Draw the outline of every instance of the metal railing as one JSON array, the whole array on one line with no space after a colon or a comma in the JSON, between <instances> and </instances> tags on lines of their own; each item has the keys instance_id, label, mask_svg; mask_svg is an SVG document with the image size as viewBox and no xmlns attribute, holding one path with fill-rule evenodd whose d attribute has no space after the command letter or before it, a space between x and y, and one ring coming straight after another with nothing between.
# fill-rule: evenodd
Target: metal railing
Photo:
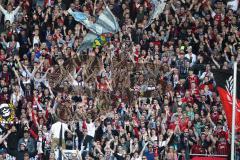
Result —
<instances>
[{"instance_id":1,"label":"metal railing","mask_svg":"<svg viewBox=\"0 0 240 160\"><path fill-rule=\"evenodd\" d=\"M190 156L195 156L208 157L226 157L227 159L228 155L221 155L207 154L190 154Z\"/></svg>"}]
</instances>

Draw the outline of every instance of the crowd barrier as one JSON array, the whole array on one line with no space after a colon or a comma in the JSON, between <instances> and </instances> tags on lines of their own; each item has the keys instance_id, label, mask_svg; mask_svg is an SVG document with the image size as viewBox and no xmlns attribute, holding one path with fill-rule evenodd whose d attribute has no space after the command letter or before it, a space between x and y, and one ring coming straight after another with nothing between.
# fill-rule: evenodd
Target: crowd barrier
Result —
<instances>
[{"instance_id":1,"label":"crowd barrier","mask_svg":"<svg viewBox=\"0 0 240 160\"><path fill-rule=\"evenodd\" d=\"M190 154L191 158L191 160L228 160L228 155L217 155L203 154Z\"/></svg>"}]
</instances>

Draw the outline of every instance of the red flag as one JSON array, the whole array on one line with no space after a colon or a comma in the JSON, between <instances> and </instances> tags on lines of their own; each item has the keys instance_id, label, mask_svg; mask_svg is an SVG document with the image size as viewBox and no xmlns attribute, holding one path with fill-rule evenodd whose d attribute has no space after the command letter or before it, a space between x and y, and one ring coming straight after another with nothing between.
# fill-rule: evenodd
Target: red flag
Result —
<instances>
[{"instance_id":1,"label":"red flag","mask_svg":"<svg viewBox=\"0 0 240 160\"><path fill-rule=\"evenodd\" d=\"M216 82L217 86L217 89L220 96L221 101L223 105L224 111L225 111L228 125L228 126L231 130L232 124L232 113L233 109L232 108L233 98L232 93L233 95L233 71L231 70L216 70L212 73L214 73L214 78ZM235 121L236 127L236 131L240 131L240 90L238 89L240 86L240 81L239 83L240 78L240 74L238 71L237 76L238 74L237 80L237 95L236 114L236 123Z\"/></svg>"}]
</instances>

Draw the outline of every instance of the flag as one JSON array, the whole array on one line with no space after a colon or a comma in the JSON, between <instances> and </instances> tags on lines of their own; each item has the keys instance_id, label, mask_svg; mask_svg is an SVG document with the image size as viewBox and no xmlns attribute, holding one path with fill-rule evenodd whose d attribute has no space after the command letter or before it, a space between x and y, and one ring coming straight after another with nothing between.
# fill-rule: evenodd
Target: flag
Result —
<instances>
[{"instance_id":1,"label":"flag","mask_svg":"<svg viewBox=\"0 0 240 160\"><path fill-rule=\"evenodd\" d=\"M100 34L109 33L115 33L121 30L120 29L120 28L116 18L108 7L105 8L105 9L100 15L97 20L95 24L97 29L97 27L102 27L102 33Z\"/></svg>"},{"instance_id":2,"label":"flag","mask_svg":"<svg viewBox=\"0 0 240 160\"><path fill-rule=\"evenodd\" d=\"M97 20L96 23L92 23L92 22L88 20L88 15L84 14L86 13L78 12L73 12L70 8L68 11L73 17L75 20L81 23L88 29L94 33L98 35L100 35L106 33L115 33L119 31L120 29L119 25L115 17L111 11L107 6L104 11L100 15Z\"/></svg>"},{"instance_id":3,"label":"flag","mask_svg":"<svg viewBox=\"0 0 240 160\"><path fill-rule=\"evenodd\" d=\"M234 0L227 2L227 6L234 11L237 11L238 9L239 4L239 0Z\"/></svg>"},{"instance_id":4,"label":"flag","mask_svg":"<svg viewBox=\"0 0 240 160\"><path fill-rule=\"evenodd\" d=\"M3 124L10 124L14 123L15 117L15 106L12 104L2 103L4 104L0 104L0 123Z\"/></svg>"},{"instance_id":5,"label":"flag","mask_svg":"<svg viewBox=\"0 0 240 160\"><path fill-rule=\"evenodd\" d=\"M88 20L89 15L86 14L82 12L72 12L74 11L70 8L69 7L68 12L76 21L77 21L83 24L87 23L85 24L89 23L91 22L87 22Z\"/></svg>"},{"instance_id":6,"label":"flag","mask_svg":"<svg viewBox=\"0 0 240 160\"><path fill-rule=\"evenodd\" d=\"M101 13L96 22L96 23L90 26L87 26L87 27L90 31L84 38L78 50L78 52L85 50L89 48L92 48L93 46L94 41L101 35L107 33L116 33L121 30L120 29L119 25L115 17L111 11L107 6L104 11Z\"/></svg>"},{"instance_id":7,"label":"flag","mask_svg":"<svg viewBox=\"0 0 240 160\"><path fill-rule=\"evenodd\" d=\"M91 25L94 24L87 18L90 16L82 12L74 12L70 7L67 11L74 19L75 21L79 22L87 28L94 32L98 32L96 31L100 32L97 30L92 30L91 27L92 29Z\"/></svg>"},{"instance_id":8,"label":"flag","mask_svg":"<svg viewBox=\"0 0 240 160\"><path fill-rule=\"evenodd\" d=\"M94 41L97 37L97 35L92 32L89 32L84 38L78 50L78 52L85 50L89 48L93 48L92 47Z\"/></svg>"},{"instance_id":9,"label":"flag","mask_svg":"<svg viewBox=\"0 0 240 160\"><path fill-rule=\"evenodd\" d=\"M93 44L92 47L95 48L98 46L103 46L108 43L107 42L107 41L105 36L103 35L98 36L96 39L95 39Z\"/></svg>"},{"instance_id":10,"label":"flag","mask_svg":"<svg viewBox=\"0 0 240 160\"><path fill-rule=\"evenodd\" d=\"M165 7L166 3L162 1L154 0L152 0L152 4L154 7L152 11L149 19L147 25L146 23L145 29L151 25L154 20L155 19L162 13Z\"/></svg>"},{"instance_id":11,"label":"flag","mask_svg":"<svg viewBox=\"0 0 240 160\"><path fill-rule=\"evenodd\" d=\"M224 110L225 110L228 126L231 130L232 124L232 114L233 92L233 71L231 70L214 70L213 75L214 73L214 78L217 86L217 90L220 96L221 101L223 105ZM237 90L236 113L236 131L240 131L240 88L239 90L240 84L240 72L238 72L237 75Z\"/></svg>"}]
</instances>

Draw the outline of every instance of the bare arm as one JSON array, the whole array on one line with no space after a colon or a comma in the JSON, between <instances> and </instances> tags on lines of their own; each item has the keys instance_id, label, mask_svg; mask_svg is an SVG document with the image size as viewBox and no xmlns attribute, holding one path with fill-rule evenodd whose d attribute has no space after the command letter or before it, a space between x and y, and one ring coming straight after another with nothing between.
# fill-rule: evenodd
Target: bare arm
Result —
<instances>
[{"instance_id":1,"label":"bare arm","mask_svg":"<svg viewBox=\"0 0 240 160\"><path fill-rule=\"evenodd\" d=\"M34 77L36 73L43 64L44 62L45 61L41 61L39 65L35 68L34 69L32 73L33 78Z\"/></svg>"},{"instance_id":2,"label":"bare arm","mask_svg":"<svg viewBox=\"0 0 240 160\"><path fill-rule=\"evenodd\" d=\"M17 78L19 85L20 83L20 78L16 70L15 69L14 67L13 69L12 69L14 73Z\"/></svg>"},{"instance_id":3,"label":"bare arm","mask_svg":"<svg viewBox=\"0 0 240 160\"><path fill-rule=\"evenodd\" d=\"M75 72L74 78L78 78L76 77L78 76L81 71L82 73L82 68L80 68L76 74Z\"/></svg>"},{"instance_id":4,"label":"bare arm","mask_svg":"<svg viewBox=\"0 0 240 160\"><path fill-rule=\"evenodd\" d=\"M11 132L11 130L9 130L6 135L5 135L2 137L0 137L0 144L2 144L4 140L8 137Z\"/></svg>"},{"instance_id":5,"label":"bare arm","mask_svg":"<svg viewBox=\"0 0 240 160\"><path fill-rule=\"evenodd\" d=\"M219 63L215 60L213 56L211 56L212 60L219 70L221 68Z\"/></svg>"},{"instance_id":6,"label":"bare arm","mask_svg":"<svg viewBox=\"0 0 240 160\"><path fill-rule=\"evenodd\" d=\"M97 0L94 0L94 5L93 14L95 17L96 5Z\"/></svg>"}]
</instances>

